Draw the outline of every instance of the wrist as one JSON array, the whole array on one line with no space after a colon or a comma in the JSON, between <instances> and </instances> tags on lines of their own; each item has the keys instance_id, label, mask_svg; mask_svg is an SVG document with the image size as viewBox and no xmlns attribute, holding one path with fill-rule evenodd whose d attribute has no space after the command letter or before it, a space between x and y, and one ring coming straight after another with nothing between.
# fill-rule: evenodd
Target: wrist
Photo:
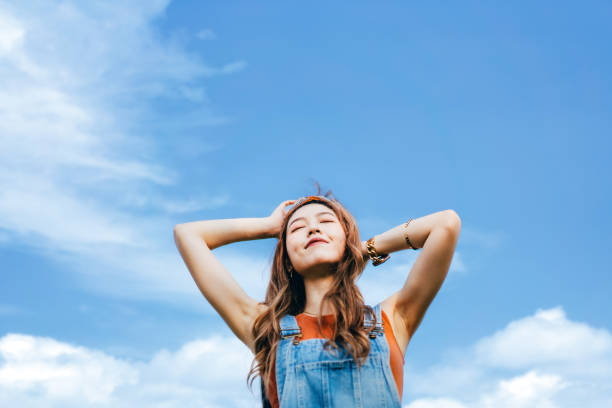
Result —
<instances>
[{"instance_id":1,"label":"wrist","mask_svg":"<svg viewBox=\"0 0 612 408\"><path fill-rule=\"evenodd\" d=\"M273 221L270 217L263 217L262 220L264 228L264 233L267 238L274 238L278 237L279 233L279 231L278 227Z\"/></svg>"},{"instance_id":2,"label":"wrist","mask_svg":"<svg viewBox=\"0 0 612 408\"><path fill-rule=\"evenodd\" d=\"M368 256L372 261L373 266L377 266L385 262L390 258L389 253L382 252L376 248L375 244L376 236L372 236L371 238L366 241L366 247L368 254Z\"/></svg>"},{"instance_id":3,"label":"wrist","mask_svg":"<svg viewBox=\"0 0 612 408\"><path fill-rule=\"evenodd\" d=\"M362 255L365 260L369 259L369 257L367 249L367 241L361 241L361 251Z\"/></svg>"}]
</instances>

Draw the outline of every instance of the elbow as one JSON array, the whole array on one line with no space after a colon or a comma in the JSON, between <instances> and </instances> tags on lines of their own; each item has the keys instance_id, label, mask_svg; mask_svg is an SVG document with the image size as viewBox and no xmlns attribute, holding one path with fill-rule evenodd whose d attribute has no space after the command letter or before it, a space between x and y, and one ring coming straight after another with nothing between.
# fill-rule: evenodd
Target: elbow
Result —
<instances>
[{"instance_id":1,"label":"elbow","mask_svg":"<svg viewBox=\"0 0 612 408\"><path fill-rule=\"evenodd\" d=\"M174 226L173 231L173 235L175 240L178 238L184 228L183 224L178 224Z\"/></svg>"},{"instance_id":2,"label":"elbow","mask_svg":"<svg viewBox=\"0 0 612 408\"><path fill-rule=\"evenodd\" d=\"M458 233L460 231L461 227L461 219L455 210L449 209L450 210L446 210L446 217L444 226L448 229Z\"/></svg>"}]
</instances>

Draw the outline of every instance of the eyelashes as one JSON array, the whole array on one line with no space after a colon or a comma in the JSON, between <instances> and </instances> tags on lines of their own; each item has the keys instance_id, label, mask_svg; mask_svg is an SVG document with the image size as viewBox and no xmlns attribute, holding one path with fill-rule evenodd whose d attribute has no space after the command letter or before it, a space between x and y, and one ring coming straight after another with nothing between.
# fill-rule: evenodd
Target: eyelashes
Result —
<instances>
[{"instance_id":1,"label":"eyelashes","mask_svg":"<svg viewBox=\"0 0 612 408\"><path fill-rule=\"evenodd\" d=\"M294 232L304 227L302 226L298 227L297 227L290 232ZM336 221L328 220L324 220L326 221L321 221L321 223L325 223L334 222Z\"/></svg>"}]
</instances>

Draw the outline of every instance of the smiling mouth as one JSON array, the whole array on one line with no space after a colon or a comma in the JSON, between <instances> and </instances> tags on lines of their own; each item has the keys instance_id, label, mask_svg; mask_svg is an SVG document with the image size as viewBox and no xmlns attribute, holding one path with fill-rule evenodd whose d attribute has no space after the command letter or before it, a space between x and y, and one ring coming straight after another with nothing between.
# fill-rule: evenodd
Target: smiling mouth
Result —
<instances>
[{"instance_id":1,"label":"smiling mouth","mask_svg":"<svg viewBox=\"0 0 612 408\"><path fill-rule=\"evenodd\" d=\"M325 244L328 242L322 241L316 241L312 243L307 246L307 248L309 248L318 244Z\"/></svg>"}]
</instances>

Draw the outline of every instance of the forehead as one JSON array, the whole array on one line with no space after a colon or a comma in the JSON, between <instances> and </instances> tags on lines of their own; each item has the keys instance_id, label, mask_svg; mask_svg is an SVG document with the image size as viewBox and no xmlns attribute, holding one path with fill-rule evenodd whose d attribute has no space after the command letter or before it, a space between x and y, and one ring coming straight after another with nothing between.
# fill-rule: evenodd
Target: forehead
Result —
<instances>
[{"instance_id":1,"label":"forehead","mask_svg":"<svg viewBox=\"0 0 612 408\"><path fill-rule=\"evenodd\" d=\"M327 211L335 215L334 211L326 205L319 203L312 203L306 204L299 208L293 213L288 221L288 223L299 217L307 217L312 216L317 213L323 211Z\"/></svg>"}]
</instances>

